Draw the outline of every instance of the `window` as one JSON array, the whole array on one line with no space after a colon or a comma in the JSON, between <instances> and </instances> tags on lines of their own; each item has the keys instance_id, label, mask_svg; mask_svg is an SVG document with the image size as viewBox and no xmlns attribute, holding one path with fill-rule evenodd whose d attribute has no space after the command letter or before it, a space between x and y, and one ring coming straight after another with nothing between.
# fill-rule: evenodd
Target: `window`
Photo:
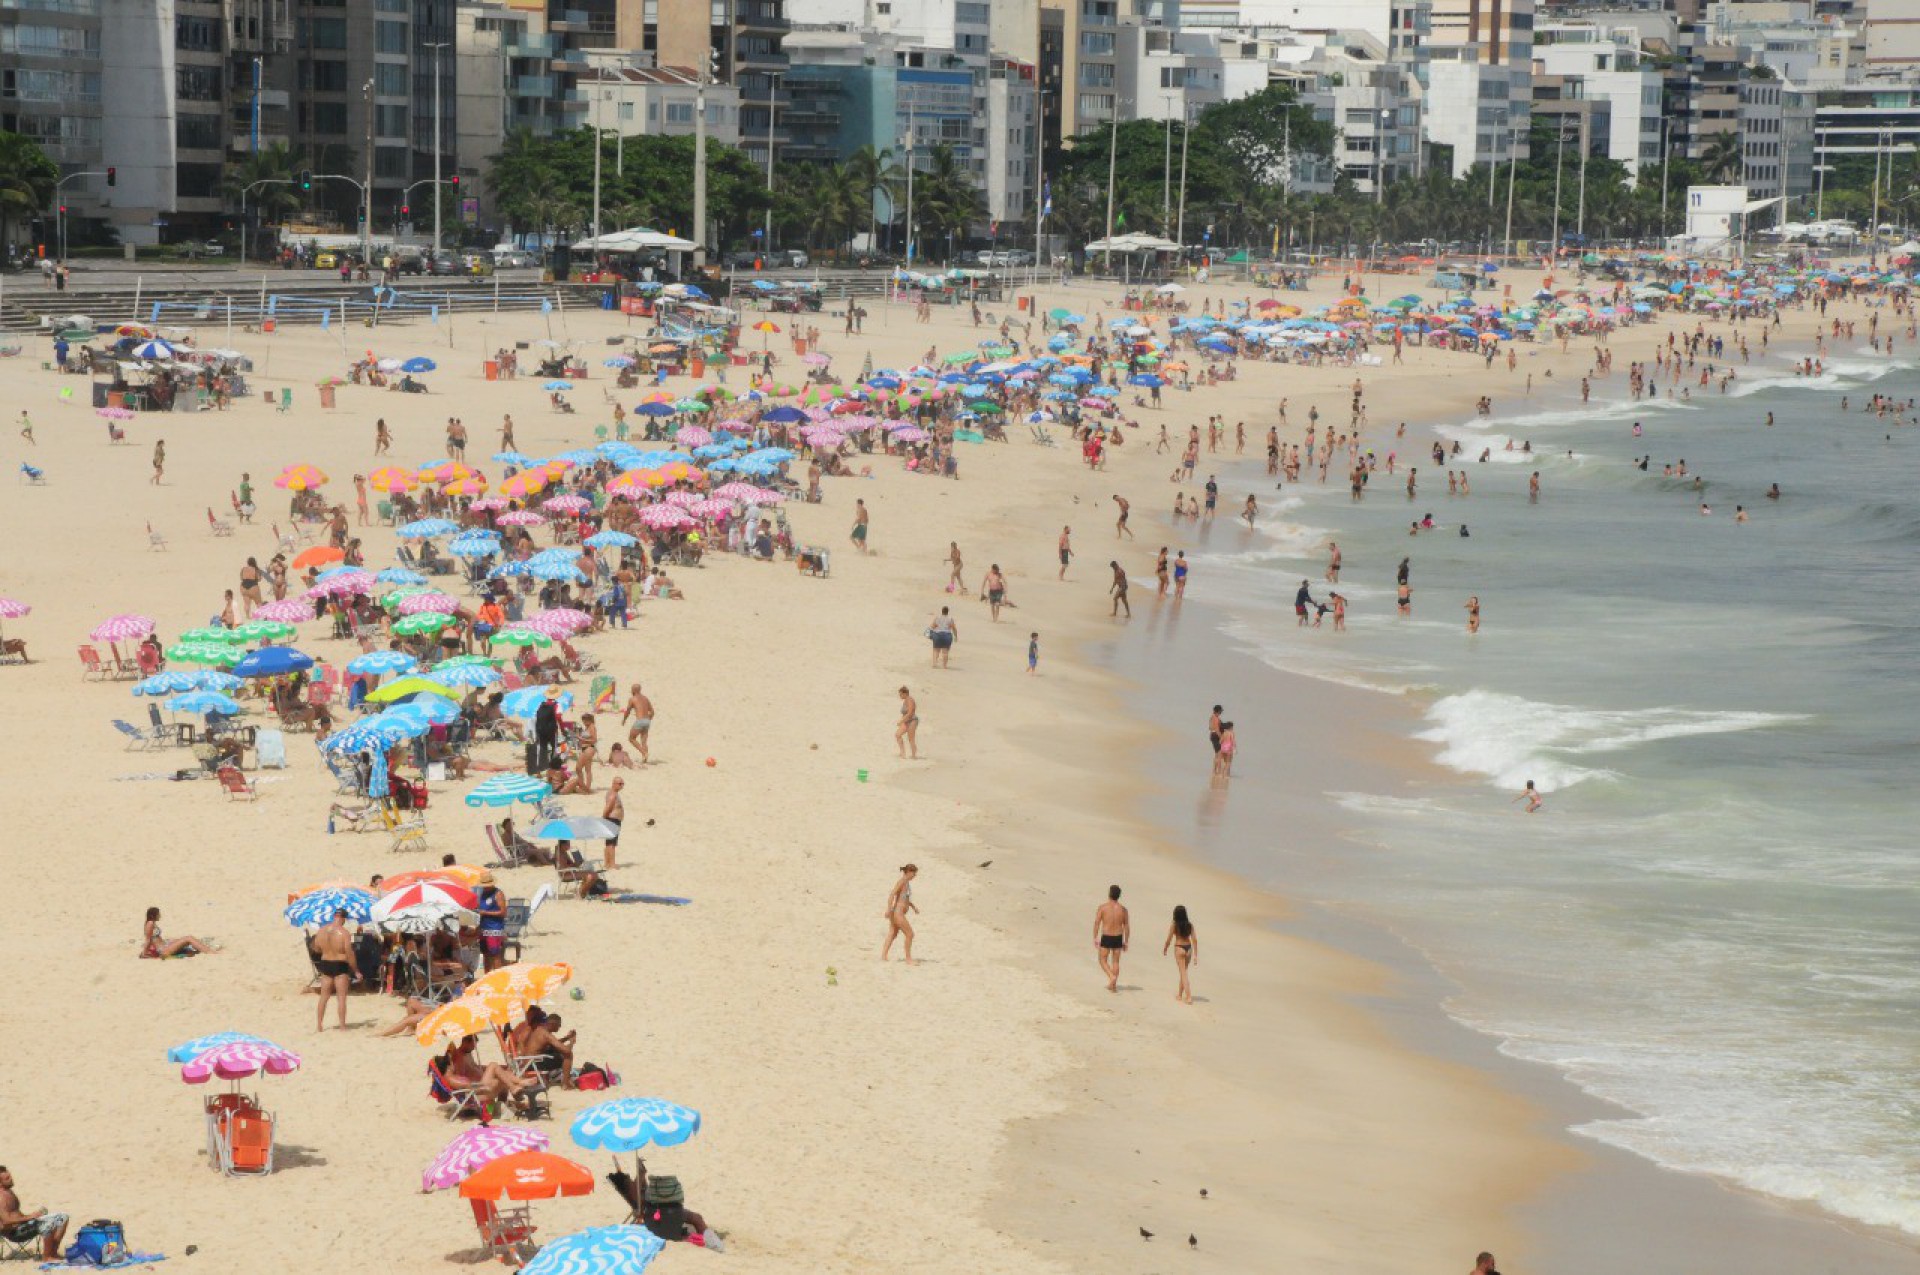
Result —
<instances>
[{"instance_id":1,"label":"window","mask_svg":"<svg viewBox=\"0 0 1920 1275\"><path fill-rule=\"evenodd\" d=\"M347 24L344 18L315 18L308 21L308 47L318 49L343 50L347 48Z\"/></svg>"},{"instance_id":2,"label":"window","mask_svg":"<svg viewBox=\"0 0 1920 1275\"><path fill-rule=\"evenodd\" d=\"M224 133L221 116L215 115L199 115L181 114L176 116L176 144L183 149L217 150L224 144Z\"/></svg>"},{"instance_id":3,"label":"window","mask_svg":"<svg viewBox=\"0 0 1920 1275\"><path fill-rule=\"evenodd\" d=\"M221 73L219 67L181 66L176 68L176 94L179 99L185 101L218 101L221 96Z\"/></svg>"},{"instance_id":4,"label":"window","mask_svg":"<svg viewBox=\"0 0 1920 1275\"><path fill-rule=\"evenodd\" d=\"M374 24L375 30L375 53L404 54L407 50L407 26L404 22L378 21Z\"/></svg>"},{"instance_id":5,"label":"window","mask_svg":"<svg viewBox=\"0 0 1920 1275\"><path fill-rule=\"evenodd\" d=\"M402 147L377 147L375 151L374 171L376 178L405 179L409 171L409 149Z\"/></svg>"},{"instance_id":6,"label":"window","mask_svg":"<svg viewBox=\"0 0 1920 1275\"><path fill-rule=\"evenodd\" d=\"M1163 67L1160 71L1160 87L1164 89L1173 89L1182 88L1186 86L1188 68L1182 67Z\"/></svg>"},{"instance_id":7,"label":"window","mask_svg":"<svg viewBox=\"0 0 1920 1275\"><path fill-rule=\"evenodd\" d=\"M34 102L98 102L100 97L100 77L98 73L36 70L10 70L0 71L0 98Z\"/></svg>"},{"instance_id":8,"label":"window","mask_svg":"<svg viewBox=\"0 0 1920 1275\"><path fill-rule=\"evenodd\" d=\"M407 132L408 107L404 105L376 105L374 109L375 115L375 132L378 137L396 137L405 136Z\"/></svg>"},{"instance_id":9,"label":"window","mask_svg":"<svg viewBox=\"0 0 1920 1275\"><path fill-rule=\"evenodd\" d=\"M1079 47L1081 53L1099 56L1110 56L1114 54L1116 46L1116 35L1112 32L1083 32L1080 38Z\"/></svg>"},{"instance_id":10,"label":"window","mask_svg":"<svg viewBox=\"0 0 1920 1275\"><path fill-rule=\"evenodd\" d=\"M176 195L181 198L219 198L222 194L222 165L215 163L179 163L176 168Z\"/></svg>"},{"instance_id":11,"label":"window","mask_svg":"<svg viewBox=\"0 0 1920 1275\"><path fill-rule=\"evenodd\" d=\"M222 24L218 19L182 16L175 19L176 48L184 50L219 52L222 48L223 32Z\"/></svg>"},{"instance_id":12,"label":"window","mask_svg":"<svg viewBox=\"0 0 1920 1275\"><path fill-rule=\"evenodd\" d=\"M72 28L20 25L16 26L0 26L0 52L39 57L99 57L99 31Z\"/></svg>"},{"instance_id":13,"label":"window","mask_svg":"<svg viewBox=\"0 0 1920 1275\"><path fill-rule=\"evenodd\" d=\"M676 103L668 102L666 106L666 123L671 124L679 124L692 125L694 118L693 105L689 103Z\"/></svg>"},{"instance_id":14,"label":"window","mask_svg":"<svg viewBox=\"0 0 1920 1275\"><path fill-rule=\"evenodd\" d=\"M301 63L301 78L309 82L302 86L315 91L330 92L344 92L347 88L347 64L343 61L314 61Z\"/></svg>"},{"instance_id":15,"label":"window","mask_svg":"<svg viewBox=\"0 0 1920 1275\"><path fill-rule=\"evenodd\" d=\"M1079 65L1079 83L1085 87L1110 87L1114 82L1114 65L1106 63L1090 63L1084 62Z\"/></svg>"},{"instance_id":16,"label":"window","mask_svg":"<svg viewBox=\"0 0 1920 1275\"><path fill-rule=\"evenodd\" d=\"M343 136L347 133L348 113L346 104L341 102L313 102L312 106L312 132L317 135L330 136Z\"/></svg>"},{"instance_id":17,"label":"window","mask_svg":"<svg viewBox=\"0 0 1920 1275\"><path fill-rule=\"evenodd\" d=\"M378 96L405 96L408 90L405 64L389 63L375 63L375 91Z\"/></svg>"},{"instance_id":18,"label":"window","mask_svg":"<svg viewBox=\"0 0 1920 1275\"><path fill-rule=\"evenodd\" d=\"M990 4L978 3L971 0L958 0L955 6L955 23L962 25L985 26L990 24Z\"/></svg>"}]
</instances>

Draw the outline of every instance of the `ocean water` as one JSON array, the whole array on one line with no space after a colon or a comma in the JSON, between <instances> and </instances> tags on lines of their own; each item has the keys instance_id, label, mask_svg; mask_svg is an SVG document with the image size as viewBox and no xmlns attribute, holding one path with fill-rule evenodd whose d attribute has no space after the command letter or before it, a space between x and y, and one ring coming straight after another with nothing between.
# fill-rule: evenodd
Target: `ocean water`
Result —
<instances>
[{"instance_id":1,"label":"ocean water","mask_svg":"<svg viewBox=\"0 0 1920 1275\"><path fill-rule=\"evenodd\" d=\"M1294 794L1337 803L1351 832L1341 852L1308 868L1316 894L1382 920L1427 955L1459 986L1447 1009L1516 1056L1549 1064L1625 1112L1577 1130L1659 1162L1920 1236L1920 801L1920 432L1860 412L1871 393L1920 398L1920 369L1862 349L1836 352L1824 377L1796 378L1785 358L1745 366L1732 393L1627 402L1624 371L1597 383L1592 405L1498 395L1499 416L1441 425L1473 494L1449 498L1423 430L1398 443L1376 422L1367 445L1399 451L1396 477L1381 472L1357 505L1338 476L1275 490L1247 464L1223 480L1223 511L1237 510L1243 487L1260 491L1270 522L1250 534L1222 517L1196 553L1196 589L1224 606L1226 636L1270 667L1402 695L1417 711L1416 733L1453 780L1407 792ZM1302 577L1324 598L1327 538L1342 545L1349 631L1296 628L1290 603ZM1395 615L1395 567L1410 555L1414 614ZM1528 779L1545 791L1545 810L1532 816L1512 800ZM1467 636L1463 604L1480 596L1483 631ZM1404 495L1407 462L1420 466L1420 495ZM1409 536L1409 522L1431 512L1439 529ZM1664 478L1661 465L1685 458L1690 478ZM1540 471L1543 499L1529 504L1525 480Z\"/></svg>"}]
</instances>

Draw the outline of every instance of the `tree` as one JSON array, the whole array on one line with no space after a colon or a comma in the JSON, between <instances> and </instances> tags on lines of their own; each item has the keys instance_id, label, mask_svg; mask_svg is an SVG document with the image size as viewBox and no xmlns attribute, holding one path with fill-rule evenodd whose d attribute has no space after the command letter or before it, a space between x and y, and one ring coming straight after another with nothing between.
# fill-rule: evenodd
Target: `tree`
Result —
<instances>
[{"instance_id":1,"label":"tree","mask_svg":"<svg viewBox=\"0 0 1920 1275\"><path fill-rule=\"evenodd\" d=\"M871 144L864 144L851 155L846 162L858 188L864 191L868 206L867 224L869 248L873 247L874 231L881 201L886 200L885 221L891 223L901 202L900 193L904 180L904 171L894 159L891 149L876 150Z\"/></svg>"},{"instance_id":2,"label":"tree","mask_svg":"<svg viewBox=\"0 0 1920 1275\"><path fill-rule=\"evenodd\" d=\"M1735 131L1730 130L1713 135L1700 161L1709 182L1737 182L1743 171L1743 151L1740 135Z\"/></svg>"},{"instance_id":3,"label":"tree","mask_svg":"<svg viewBox=\"0 0 1920 1275\"><path fill-rule=\"evenodd\" d=\"M295 160L291 149L285 142L276 142L259 151L251 152L227 169L224 184L224 194L244 208L246 214L256 225L277 224L301 205L302 197L296 183Z\"/></svg>"},{"instance_id":4,"label":"tree","mask_svg":"<svg viewBox=\"0 0 1920 1275\"><path fill-rule=\"evenodd\" d=\"M58 167L35 142L17 133L0 132L0 244L11 243L11 227L16 218L28 218L47 209L55 196L59 179Z\"/></svg>"}]
</instances>

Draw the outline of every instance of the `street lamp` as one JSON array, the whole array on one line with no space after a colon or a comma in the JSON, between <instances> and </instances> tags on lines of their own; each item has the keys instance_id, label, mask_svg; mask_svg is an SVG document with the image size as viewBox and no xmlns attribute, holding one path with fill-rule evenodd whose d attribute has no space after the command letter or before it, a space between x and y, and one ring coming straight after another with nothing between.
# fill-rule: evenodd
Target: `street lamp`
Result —
<instances>
[{"instance_id":1,"label":"street lamp","mask_svg":"<svg viewBox=\"0 0 1920 1275\"><path fill-rule=\"evenodd\" d=\"M371 269L371 223L374 169L374 141L375 109L373 100L374 80L368 79L363 86L363 100L366 112L366 144L365 181L361 188L363 197L363 215L361 257L362 269Z\"/></svg>"},{"instance_id":2,"label":"street lamp","mask_svg":"<svg viewBox=\"0 0 1920 1275\"><path fill-rule=\"evenodd\" d=\"M433 196L433 254L437 260L442 242L441 171L443 148L442 141L442 77L443 59L440 52L452 46L446 42L436 42L422 46L434 52L434 131Z\"/></svg>"},{"instance_id":3,"label":"street lamp","mask_svg":"<svg viewBox=\"0 0 1920 1275\"><path fill-rule=\"evenodd\" d=\"M770 70L767 74L768 88L767 164L766 188L768 196L762 252L771 252L771 234L774 178L775 124L779 72ZM911 243L911 223L908 230Z\"/></svg>"}]
</instances>

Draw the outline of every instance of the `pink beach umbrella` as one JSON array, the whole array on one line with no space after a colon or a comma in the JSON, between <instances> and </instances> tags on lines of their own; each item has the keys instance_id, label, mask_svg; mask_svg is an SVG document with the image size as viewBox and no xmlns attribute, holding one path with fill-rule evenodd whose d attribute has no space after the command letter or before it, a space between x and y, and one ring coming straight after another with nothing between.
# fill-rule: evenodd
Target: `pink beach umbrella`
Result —
<instances>
[{"instance_id":1,"label":"pink beach umbrella","mask_svg":"<svg viewBox=\"0 0 1920 1275\"><path fill-rule=\"evenodd\" d=\"M733 511L733 502L724 499L710 498L688 507L689 511L699 517L709 520L716 520L730 515Z\"/></svg>"},{"instance_id":2,"label":"pink beach umbrella","mask_svg":"<svg viewBox=\"0 0 1920 1275\"><path fill-rule=\"evenodd\" d=\"M362 570L341 571L320 581L305 593L308 598L367 594L372 592L375 582L372 574Z\"/></svg>"},{"instance_id":3,"label":"pink beach umbrella","mask_svg":"<svg viewBox=\"0 0 1920 1275\"><path fill-rule=\"evenodd\" d=\"M544 525L546 519L540 515L526 510L516 510L499 515L496 521L502 525L517 526L535 526Z\"/></svg>"},{"instance_id":4,"label":"pink beach umbrella","mask_svg":"<svg viewBox=\"0 0 1920 1275\"><path fill-rule=\"evenodd\" d=\"M648 506L639 510L636 516L644 525L657 530L685 530L697 526L697 520L680 507L675 505L662 504Z\"/></svg>"},{"instance_id":5,"label":"pink beach umbrella","mask_svg":"<svg viewBox=\"0 0 1920 1275\"><path fill-rule=\"evenodd\" d=\"M411 615L427 613L450 615L458 611L459 605L456 599L443 593L430 592L411 595L401 600L397 609L401 615Z\"/></svg>"},{"instance_id":6,"label":"pink beach umbrella","mask_svg":"<svg viewBox=\"0 0 1920 1275\"><path fill-rule=\"evenodd\" d=\"M9 598L0 598L0 619L14 619L23 617L30 614L32 608L28 604Z\"/></svg>"},{"instance_id":7,"label":"pink beach umbrella","mask_svg":"<svg viewBox=\"0 0 1920 1275\"><path fill-rule=\"evenodd\" d=\"M663 499L666 504L688 507L699 502L702 498L698 493L682 490L675 490L665 494Z\"/></svg>"},{"instance_id":8,"label":"pink beach umbrella","mask_svg":"<svg viewBox=\"0 0 1920 1275\"><path fill-rule=\"evenodd\" d=\"M894 430L892 436L895 440L903 442L916 442L926 440L929 436L925 430L910 426Z\"/></svg>"},{"instance_id":9,"label":"pink beach umbrella","mask_svg":"<svg viewBox=\"0 0 1920 1275\"><path fill-rule=\"evenodd\" d=\"M255 609L254 614L255 618L284 623L297 623L313 620L315 612L311 602L304 598L290 598L267 603Z\"/></svg>"},{"instance_id":10,"label":"pink beach umbrella","mask_svg":"<svg viewBox=\"0 0 1920 1275\"><path fill-rule=\"evenodd\" d=\"M553 497L541 503L542 508L555 513L576 514L584 512L592 507L591 501L578 495L566 494Z\"/></svg>"},{"instance_id":11,"label":"pink beach umbrella","mask_svg":"<svg viewBox=\"0 0 1920 1275\"><path fill-rule=\"evenodd\" d=\"M508 1125L479 1125L463 1131L438 1154L422 1174L422 1192L426 1193L453 1187L484 1166L505 1156L527 1151L542 1151L550 1145L547 1135L533 1128Z\"/></svg>"},{"instance_id":12,"label":"pink beach umbrella","mask_svg":"<svg viewBox=\"0 0 1920 1275\"><path fill-rule=\"evenodd\" d=\"M188 1084L203 1084L213 1079L238 1080L257 1074L285 1075L301 1066L300 1056L268 1041L255 1040L234 1042L217 1046L182 1066L182 1078Z\"/></svg>"},{"instance_id":13,"label":"pink beach umbrella","mask_svg":"<svg viewBox=\"0 0 1920 1275\"><path fill-rule=\"evenodd\" d=\"M677 445L688 448L707 445L713 442L713 435L706 429L695 426L684 426L676 432L674 438Z\"/></svg>"},{"instance_id":14,"label":"pink beach umbrella","mask_svg":"<svg viewBox=\"0 0 1920 1275\"><path fill-rule=\"evenodd\" d=\"M132 419L135 414L131 409L119 407L106 407L97 409L95 415L111 420L125 420Z\"/></svg>"},{"instance_id":15,"label":"pink beach umbrella","mask_svg":"<svg viewBox=\"0 0 1920 1275\"><path fill-rule=\"evenodd\" d=\"M154 631L155 624L152 618L130 613L114 616L104 621L91 630L89 635L92 640L113 643L124 641L139 641Z\"/></svg>"},{"instance_id":16,"label":"pink beach umbrella","mask_svg":"<svg viewBox=\"0 0 1920 1275\"><path fill-rule=\"evenodd\" d=\"M504 510L508 508L510 502L503 498L497 497L484 497L473 501L468 506L469 510L484 512Z\"/></svg>"},{"instance_id":17,"label":"pink beach umbrella","mask_svg":"<svg viewBox=\"0 0 1920 1275\"><path fill-rule=\"evenodd\" d=\"M532 629L552 637L566 637L590 628L593 622L592 617L586 613L573 608L552 608L535 614L523 621L521 627Z\"/></svg>"},{"instance_id":18,"label":"pink beach umbrella","mask_svg":"<svg viewBox=\"0 0 1920 1275\"><path fill-rule=\"evenodd\" d=\"M734 481L722 485L711 494L716 498L753 504L769 504L778 503L786 499L782 494L744 482Z\"/></svg>"}]
</instances>

